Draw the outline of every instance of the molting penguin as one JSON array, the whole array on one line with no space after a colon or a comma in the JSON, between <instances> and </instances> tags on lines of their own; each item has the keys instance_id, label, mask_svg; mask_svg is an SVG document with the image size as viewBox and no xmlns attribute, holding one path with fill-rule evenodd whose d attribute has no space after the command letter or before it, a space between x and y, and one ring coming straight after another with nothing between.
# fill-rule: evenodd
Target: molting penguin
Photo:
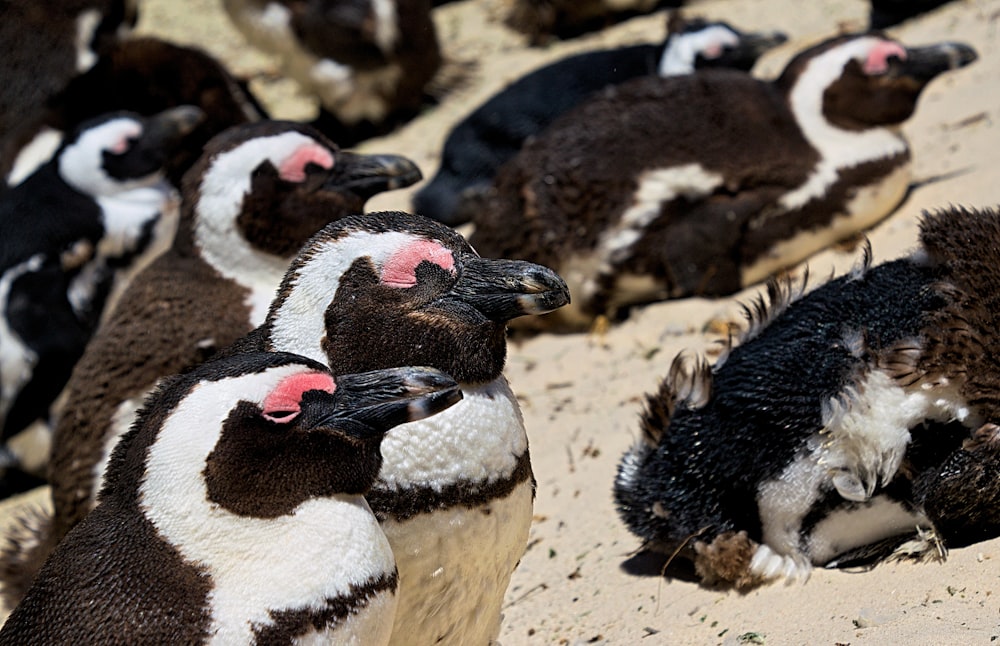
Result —
<instances>
[{"instance_id":1,"label":"molting penguin","mask_svg":"<svg viewBox=\"0 0 1000 646\"><path fill-rule=\"evenodd\" d=\"M359 155L341 151L312 128L300 124L264 121L232 128L211 141L201 159L184 178L180 224L173 245L135 278L86 349L69 380L64 410L55 427L50 467L55 525L31 529L33 547L26 551L17 539L6 549L4 570L0 572L6 597L15 601L49 549L88 512L112 445L128 426L145 393L163 376L177 373L199 363L261 324L291 259L307 239L329 221L362 211L367 198L382 191L409 185L420 178L418 169L407 159L393 155Z\"/></svg>"},{"instance_id":2,"label":"molting penguin","mask_svg":"<svg viewBox=\"0 0 1000 646\"><path fill-rule=\"evenodd\" d=\"M224 0L223 5L230 18L251 45L278 57L285 74L295 80L306 94L317 97L321 106L320 115L313 125L342 145L350 146L370 137L387 133L416 114L424 102L425 87L441 66L441 57L429 0L319 0L308 2L285 0Z\"/></svg>"},{"instance_id":3,"label":"molting penguin","mask_svg":"<svg viewBox=\"0 0 1000 646\"><path fill-rule=\"evenodd\" d=\"M771 283L769 308L762 299L747 310L750 325L741 342L711 368L701 362L690 368L678 357L656 393L648 396L642 418L642 439L622 458L614 486L616 505L625 524L651 547L690 558L706 583L727 582L744 587L777 577L804 579L813 565L847 562L843 555L886 539L909 538L917 526L935 535L938 543L959 545L999 534L1000 464L995 422L1000 414L1000 377L995 359L1000 353L993 317L1000 302L1000 257L995 244L1000 232L999 212L953 209L923 218L920 248L910 256L872 268L867 263L797 299L790 284Z\"/></svg>"},{"instance_id":4,"label":"molting penguin","mask_svg":"<svg viewBox=\"0 0 1000 646\"><path fill-rule=\"evenodd\" d=\"M180 105L194 105L206 113L203 121L187 135L165 163L167 178L179 188L183 174L198 158L209 139L229 127L263 119L267 116L252 94L215 59L200 49L176 45L152 38L131 38L111 45L88 71L73 78L40 109L8 132L0 132L0 173L10 185L19 183L39 164L44 162L58 145L64 132L91 118L108 112L127 110L148 116Z\"/></svg>"},{"instance_id":5,"label":"molting penguin","mask_svg":"<svg viewBox=\"0 0 1000 646\"><path fill-rule=\"evenodd\" d=\"M432 419L399 427L383 444L384 465L367 498L392 545L400 575L399 607L391 641L396 644L489 644L498 637L502 600L513 571L525 551L532 514L534 487L526 434L519 406L502 371L506 355L506 322L514 317L548 312L569 302L565 283L551 270L528 262L481 259L457 232L433 220L395 211L342 219L318 232L293 261L262 326L229 349L233 352L265 350L294 352L327 363L336 374L405 365L426 365L443 370L461 384L464 401Z\"/></svg>"},{"instance_id":6,"label":"molting penguin","mask_svg":"<svg viewBox=\"0 0 1000 646\"><path fill-rule=\"evenodd\" d=\"M452 129L444 143L439 169L433 179L414 196L413 205L417 212L454 226L468 221L472 215L462 208L463 199L488 188L499 167L517 154L528 137L537 135L557 118L602 88L644 75L672 76L710 67L728 67L749 71L762 53L786 40L783 34L743 33L723 22L710 22L703 19L684 19L676 12L669 15L666 42L586 52L568 57L538 69L515 81L483 103Z\"/></svg>"},{"instance_id":7,"label":"molting penguin","mask_svg":"<svg viewBox=\"0 0 1000 646\"><path fill-rule=\"evenodd\" d=\"M0 60L0 76L4 81L0 88L0 137L33 117L38 110L74 76L89 69L103 51L131 29L137 18L135 0L41 0L36 2L4 2L0 29L0 42L4 42L4 55Z\"/></svg>"},{"instance_id":8,"label":"molting penguin","mask_svg":"<svg viewBox=\"0 0 1000 646\"><path fill-rule=\"evenodd\" d=\"M100 319L106 299L116 280L124 280L169 244L177 223L175 191L163 180L163 165L173 146L202 119L202 111L186 105L145 119L134 113L112 113L83 123L49 161L20 185L0 194L0 429L5 440L39 419L47 420L50 406L59 394Z\"/></svg>"},{"instance_id":9,"label":"molting penguin","mask_svg":"<svg viewBox=\"0 0 1000 646\"><path fill-rule=\"evenodd\" d=\"M332 643L386 644L389 638L398 578L389 546L362 495L376 478L381 462L379 443L389 428L442 411L462 397L456 383L436 369L406 368L334 377L322 365L293 355L266 353L207 363L187 374L169 379L148 400L135 425L116 448L99 505L57 546L24 599L0 630L0 643L134 644L139 643L291 643L302 638Z\"/></svg>"},{"instance_id":10,"label":"molting penguin","mask_svg":"<svg viewBox=\"0 0 1000 646\"><path fill-rule=\"evenodd\" d=\"M575 305L540 321L553 326L582 327L601 314L618 315L634 304L681 296L729 294L879 221L896 207L908 190L910 149L898 126L912 114L923 88L940 73L969 64L977 56L970 47L952 42L911 49L876 34L832 38L797 55L774 82L761 81L730 70L706 70L697 74L665 78L645 77L606 89L559 119L502 169L475 219L476 229L470 241L483 256L521 258L556 268L570 285Z\"/></svg>"}]
</instances>

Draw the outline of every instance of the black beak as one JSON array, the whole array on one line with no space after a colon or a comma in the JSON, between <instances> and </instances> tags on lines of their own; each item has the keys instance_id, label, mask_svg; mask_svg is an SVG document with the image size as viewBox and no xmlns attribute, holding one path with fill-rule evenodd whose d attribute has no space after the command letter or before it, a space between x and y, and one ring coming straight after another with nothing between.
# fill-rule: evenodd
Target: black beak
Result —
<instances>
[{"instance_id":1,"label":"black beak","mask_svg":"<svg viewBox=\"0 0 1000 646\"><path fill-rule=\"evenodd\" d=\"M552 270L536 264L518 260L488 259L470 255L463 258L461 274L449 296L475 309L488 319L497 322L504 322L523 315L548 313L571 302L569 290L562 278Z\"/></svg>"},{"instance_id":2,"label":"black beak","mask_svg":"<svg viewBox=\"0 0 1000 646\"><path fill-rule=\"evenodd\" d=\"M421 180L423 175L415 163L404 157L397 155L366 155L341 151L338 155L336 164L326 183L326 189L350 192L365 200L379 193L409 186Z\"/></svg>"},{"instance_id":3,"label":"black beak","mask_svg":"<svg viewBox=\"0 0 1000 646\"><path fill-rule=\"evenodd\" d=\"M169 109L147 118L141 143L144 147L154 147L160 149L168 149L174 145L191 132L206 118L206 114L198 107L189 105L183 105Z\"/></svg>"},{"instance_id":4,"label":"black beak","mask_svg":"<svg viewBox=\"0 0 1000 646\"><path fill-rule=\"evenodd\" d=\"M420 420L444 410L462 399L462 393L457 383L450 377L437 369L425 367L403 367L336 376L336 391L332 394L321 391L311 391L304 394L301 403L302 425L307 428L331 428L347 435L362 438L379 438L392 428L404 423Z\"/></svg>"},{"instance_id":5,"label":"black beak","mask_svg":"<svg viewBox=\"0 0 1000 646\"><path fill-rule=\"evenodd\" d=\"M963 67L977 60L979 54L971 47L961 43L947 42L931 46L912 48L907 48L907 57L904 61L897 58L892 59L889 68L889 74L898 77L910 77L922 84L925 84L943 72Z\"/></svg>"},{"instance_id":6,"label":"black beak","mask_svg":"<svg viewBox=\"0 0 1000 646\"><path fill-rule=\"evenodd\" d=\"M735 47L727 47L719 57L708 62L714 66L738 69L745 71L750 71L758 59L767 51L787 41L787 36L781 32L751 32L753 33L740 33L739 42Z\"/></svg>"}]
</instances>

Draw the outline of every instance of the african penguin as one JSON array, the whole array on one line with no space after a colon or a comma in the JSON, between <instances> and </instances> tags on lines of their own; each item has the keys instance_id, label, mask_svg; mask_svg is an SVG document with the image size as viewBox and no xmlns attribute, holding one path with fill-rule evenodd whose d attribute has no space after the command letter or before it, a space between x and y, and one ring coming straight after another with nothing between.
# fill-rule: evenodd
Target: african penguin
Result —
<instances>
[{"instance_id":1,"label":"african penguin","mask_svg":"<svg viewBox=\"0 0 1000 646\"><path fill-rule=\"evenodd\" d=\"M501 169L492 188L475 212L475 232L469 241L483 256L520 258L554 267L569 283L575 305L539 321L552 327L581 328L598 316L621 317L635 304L691 295L724 295L759 281L830 244L878 222L896 207L908 189L910 150L898 126L912 114L923 88L940 73L970 64L977 56L971 47L953 42L911 48L876 34L835 36L796 55L775 81L761 81L731 70L705 70L694 75L640 78L606 89L561 117Z\"/></svg>"},{"instance_id":2,"label":"african penguin","mask_svg":"<svg viewBox=\"0 0 1000 646\"><path fill-rule=\"evenodd\" d=\"M124 280L167 246L176 226L176 192L163 180L163 163L173 148L204 116L195 106L181 106L147 118L128 112L110 113L85 122L74 131L52 159L21 184L0 194L0 427L4 441L49 414L49 408L67 382L73 366L100 321L106 299L117 281Z\"/></svg>"},{"instance_id":3,"label":"african penguin","mask_svg":"<svg viewBox=\"0 0 1000 646\"><path fill-rule=\"evenodd\" d=\"M16 600L47 550L89 511L112 446L128 426L145 393L162 377L196 365L262 323L290 260L309 237L331 220L361 212L367 199L380 192L406 186L419 179L419 170L407 159L393 155L363 155L344 152L308 126L286 122L262 121L233 128L212 139L198 163L185 176L181 204L181 220L173 245L134 279L87 348L67 384L64 409L55 426L49 471L54 511L52 522L33 529L35 546L26 551L16 540L4 550L1 576L5 598Z\"/></svg>"},{"instance_id":4,"label":"african penguin","mask_svg":"<svg viewBox=\"0 0 1000 646\"><path fill-rule=\"evenodd\" d=\"M183 141L165 163L167 178L178 188L184 172L195 162L209 139L229 127L266 118L267 114L249 90L218 61L200 49L172 44L155 38L137 37L115 43L106 49L90 69L72 79L48 100L45 106L7 132L0 132L0 172L9 186L19 183L58 146L62 134L84 121L103 113L124 110L150 115L180 105L193 105L203 110L205 118Z\"/></svg>"},{"instance_id":5,"label":"african penguin","mask_svg":"<svg viewBox=\"0 0 1000 646\"><path fill-rule=\"evenodd\" d=\"M396 425L435 414L462 399L457 384L441 372L426 368L403 368L335 377L321 364L283 352L242 355L204 364L186 374L167 379L147 401L135 424L116 448L98 506L58 545L23 600L0 629L0 643L147 644L238 644L289 643L386 644L391 627L398 579L390 547L362 495L372 485L382 460L378 447L385 433Z\"/></svg>"},{"instance_id":6,"label":"african penguin","mask_svg":"<svg viewBox=\"0 0 1000 646\"><path fill-rule=\"evenodd\" d=\"M37 111L73 77L89 69L103 51L128 33L137 20L136 0L37 0L32 2L4 2L0 31L0 42L4 43L4 55L0 59L0 76L4 81L0 86L0 137L33 117Z\"/></svg>"},{"instance_id":7,"label":"african penguin","mask_svg":"<svg viewBox=\"0 0 1000 646\"><path fill-rule=\"evenodd\" d=\"M675 12L669 15L666 42L591 51L567 57L535 70L515 81L480 105L452 129L444 142L439 169L433 179L414 195L413 206L415 211L453 226L467 222L472 216L463 206L463 198L488 189L499 167L518 152L527 138L539 134L558 117L601 89L645 74L667 76L690 73L707 67L728 67L748 71L764 52L784 41L785 35L778 33L743 33L723 22L711 22L698 18L684 18Z\"/></svg>"},{"instance_id":8,"label":"african penguin","mask_svg":"<svg viewBox=\"0 0 1000 646\"><path fill-rule=\"evenodd\" d=\"M514 317L548 312L569 302L565 283L551 270L531 263L480 258L457 232L431 219L400 212L384 212L343 219L326 226L307 243L291 265L263 324L228 351L289 351L324 362L337 374L406 365L434 366L455 378L464 393L463 402L431 419L398 427L383 443L384 465L367 499L391 543L400 575L399 606L392 639L393 644L489 644L498 637L502 600L513 571L525 551L532 514L534 487L526 433L518 404L502 371L506 356L506 322Z\"/></svg>"},{"instance_id":9,"label":"african penguin","mask_svg":"<svg viewBox=\"0 0 1000 646\"><path fill-rule=\"evenodd\" d=\"M527 36L530 44L536 46L545 45L554 38L571 38L638 15L649 13L661 7L676 7L682 5L684 0L513 0L505 19L507 26Z\"/></svg>"},{"instance_id":10,"label":"african penguin","mask_svg":"<svg viewBox=\"0 0 1000 646\"><path fill-rule=\"evenodd\" d=\"M370 137L387 133L416 114L424 103L425 87L438 71L442 60L429 0L314 0L306 3L289 0L223 0L223 8L250 45L277 57L284 73L300 85L305 94L317 97L321 111L313 125L342 146L350 146Z\"/></svg>"},{"instance_id":11,"label":"african penguin","mask_svg":"<svg viewBox=\"0 0 1000 646\"><path fill-rule=\"evenodd\" d=\"M775 578L806 579L813 565L844 564L844 555L888 539L910 538L918 527L945 547L999 535L1000 454L995 421L1000 413L1000 377L995 359L1000 352L994 317L1000 301L999 211L954 208L923 217L919 248L908 257L871 267L869 254L857 269L799 297L791 280L769 284L770 305L762 298L747 308L749 325L740 342L712 366L678 357L655 393L647 395L640 441L622 457L613 488L620 517L650 547L690 558L705 583L730 583L742 588Z\"/></svg>"}]
</instances>

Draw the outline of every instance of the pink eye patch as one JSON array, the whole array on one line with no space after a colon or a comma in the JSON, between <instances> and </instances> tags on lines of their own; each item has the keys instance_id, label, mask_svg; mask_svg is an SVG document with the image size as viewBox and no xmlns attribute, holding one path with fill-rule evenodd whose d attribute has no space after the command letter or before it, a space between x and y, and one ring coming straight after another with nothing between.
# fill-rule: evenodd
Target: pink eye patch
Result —
<instances>
[{"instance_id":1,"label":"pink eye patch","mask_svg":"<svg viewBox=\"0 0 1000 646\"><path fill-rule=\"evenodd\" d=\"M278 385L265 399L263 403L263 416L270 421L278 423L287 423L296 418L301 410L301 400L304 392L315 390L319 390L331 393L335 391L336 386L333 378L329 375L321 373L307 373L290 376L281 381Z\"/></svg>"},{"instance_id":2,"label":"pink eye patch","mask_svg":"<svg viewBox=\"0 0 1000 646\"><path fill-rule=\"evenodd\" d=\"M306 178L306 166L311 163L326 169L333 168L334 160L332 153L327 149L317 144L308 144L298 148L288 157L282 161L279 167L279 175L283 180L296 183L303 182Z\"/></svg>"},{"instance_id":3,"label":"pink eye patch","mask_svg":"<svg viewBox=\"0 0 1000 646\"><path fill-rule=\"evenodd\" d=\"M382 268L381 283L394 288L406 288L415 286L418 282L414 272L416 268L422 261L427 261L437 265L450 272L454 272L454 259L451 251L437 243L429 240L417 240L405 246L394 253Z\"/></svg>"},{"instance_id":4,"label":"pink eye patch","mask_svg":"<svg viewBox=\"0 0 1000 646\"><path fill-rule=\"evenodd\" d=\"M864 72L869 75L882 74L888 70L888 59L891 57L896 57L904 61L907 57L907 53L904 47L895 42L887 41L881 41L873 47L869 53L864 65Z\"/></svg>"}]
</instances>

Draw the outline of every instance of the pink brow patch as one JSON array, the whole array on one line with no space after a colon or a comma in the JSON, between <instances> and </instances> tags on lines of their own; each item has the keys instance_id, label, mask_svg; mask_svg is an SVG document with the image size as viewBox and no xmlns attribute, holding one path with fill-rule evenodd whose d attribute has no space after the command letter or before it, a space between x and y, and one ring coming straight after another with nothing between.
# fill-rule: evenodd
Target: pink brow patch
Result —
<instances>
[{"instance_id":1,"label":"pink brow patch","mask_svg":"<svg viewBox=\"0 0 1000 646\"><path fill-rule=\"evenodd\" d=\"M407 245L393 254L383 268L381 278L382 284L397 288L406 288L416 285L415 269L422 261L427 261L437 265L450 272L454 272L454 259L451 251L437 243L429 240L419 240Z\"/></svg>"},{"instance_id":2,"label":"pink brow patch","mask_svg":"<svg viewBox=\"0 0 1000 646\"><path fill-rule=\"evenodd\" d=\"M306 177L305 169L308 163L312 163L326 169L331 168L334 164L334 159L331 152L318 144L308 144L298 148L287 158L283 160L279 168L279 176L286 181L298 183L304 181Z\"/></svg>"},{"instance_id":3,"label":"pink brow patch","mask_svg":"<svg viewBox=\"0 0 1000 646\"><path fill-rule=\"evenodd\" d=\"M888 68L888 59L891 57L896 57L904 61L907 57L907 52L900 44L890 41L882 41L873 47L869 53L864 66L865 73L870 75L879 74L886 72Z\"/></svg>"},{"instance_id":4,"label":"pink brow patch","mask_svg":"<svg viewBox=\"0 0 1000 646\"><path fill-rule=\"evenodd\" d=\"M334 380L330 375L319 373L307 373L290 376L281 381L278 385L265 399L263 403L263 416L270 421L279 422L288 422L295 418L300 411L300 404L303 393L312 390L321 390L332 394L336 387Z\"/></svg>"}]
</instances>

